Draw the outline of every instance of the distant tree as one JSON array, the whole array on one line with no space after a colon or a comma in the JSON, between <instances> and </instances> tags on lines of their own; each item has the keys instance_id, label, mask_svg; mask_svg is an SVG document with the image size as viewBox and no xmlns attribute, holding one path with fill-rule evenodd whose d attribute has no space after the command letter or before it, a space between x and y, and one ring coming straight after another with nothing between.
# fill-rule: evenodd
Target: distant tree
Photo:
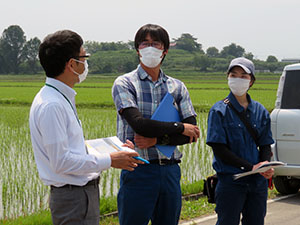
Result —
<instances>
[{"instance_id":1,"label":"distant tree","mask_svg":"<svg viewBox=\"0 0 300 225\"><path fill-rule=\"evenodd\" d=\"M228 46L225 46L220 53L221 57L227 58L228 57L239 57L243 56L244 52L245 54L245 49L240 46L235 44L236 43L232 43Z\"/></svg>"},{"instance_id":2,"label":"distant tree","mask_svg":"<svg viewBox=\"0 0 300 225\"><path fill-rule=\"evenodd\" d=\"M135 49L135 45L134 41L129 40L127 43L127 44L130 50L131 49Z\"/></svg>"},{"instance_id":3,"label":"distant tree","mask_svg":"<svg viewBox=\"0 0 300 225\"><path fill-rule=\"evenodd\" d=\"M254 56L251 52L247 52L249 53L244 53L244 55L243 56L248 59L251 60L253 60Z\"/></svg>"},{"instance_id":4,"label":"distant tree","mask_svg":"<svg viewBox=\"0 0 300 225\"><path fill-rule=\"evenodd\" d=\"M87 53L94 54L99 51L115 51L131 49L133 48L130 45L130 44L119 41L120 42L102 42L90 41L86 41L84 44L85 50L86 48Z\"/></svg>"},{"instance_id":5,"label":"distant tree","mask_svg":"<svg viewBox=\"0 0 300 225\"><path fill-rule=\"evenodd\" d=\"M275 56L269 55L267 58L266 62L272 63L277 62L278 62L277 58Z\"/></svg>"},{"instance_id":6,"label":"distant tree","mask_svg":"<svg viewBox=\"0 0 300 225\"><path fill-rule=\"evenodd\" d=\"M29 69L29 72L36 74L38 70L40 67L38 63L38 52L41 41L36 37L35 37L26 42L23 48L22 55L24 62L28 65Z\"/></svg>"},{"instance_id":7,"label":"distant tree","mask_svg":"<svg viewBox=\"0 0 300 225\"><path fill-rule=\"evenodd\" d=\"M265 65L267 69L271 72L272 72L276 71L279 67L280 69L280 64L275 56L269 55L266 60L266 61Z\"/></svg>"},{"instance_id":8,"label":"distant tree","mask_svg":"<svg viewBox=\"0 0 300 225\"><path fill-rule=\"evenodd\" d=\"M7 72L8 70L5 62L4 51L3 52L2 48L0 43L0 74L8 73Z\"/></svg>"},{"instance_id":9,"label":"distant tree","mask_svg":"<svg viewBox=\"0 0 300 225\"><path fill-rule=\"evenodd\" d=\"M204 72L207 71L209 67L211 67L214 62L213 59L209 58L208 56L204 55L200 54L202 55L196 55L194 58L194 65L195 67L201 69L199 70Z\"/></svg>"},{"instance_id":10,"label":"distant tree","mask_svg":"<svg viewBox=\"0 0 300 225\"><path fill-rule=\"evenodd\" d=\"M129 46L125 43L120 41L118 42L102 42L101 45L102 48L100 49L103 51L115 51L129 49Z\"/></svg>"},{"instance_id":11,"label":"distant tree","mask_svg":"<svg viewBox=\"0 0 300 225\"><path fill-rule=\"evenodd\" d=\"M87 53L91 54L95 54L96 52L100 51L102 46L101 45L99 42L93 41L87 41L84 43L84 47Z\"/></svg>"},{"instance_id":12,"label":"distant tree","mask_svg":"<svg viewBox=\"0 0 300 225\"><path fill-rule=\"evenodd\" d=\"M178 39L173 38L176 44L176 48L178 49L182 49L191 52L198 51L202 53L204 53L202 49L202 45L201 44L197 42L197 38L194 38L191 34L187 33L183 33Z\"/></svg>"},{"instance_id":13,"label":"distant tree","mask_svg":"<svg viewBox=\"0 0 300 225\"><path fill-rule=\"evenodd\" d=\"M206 55L209 57L218 57L219 55L219 50L215 47L209 47L206 51Z\"/></svg>"},{"instance_id":14,"label":"distant tree","mask_svg":"<svg viewBox=\"0 0 300 225\"><path fill-rule=\"evenodd\" d=\"M280 65L278 63L274 62L269 62L271 63L267 62L267 69L271 72L273 72L277 70L277 69Z\"/></svg>"},{"instance_id":15,"label":"distant tree","mask_svg":"<svg viewBox=\"0 0 300 225\"><path fill-rule=\"evenodd\" d=\"M89 60L89 71L91 74L94 73L123 73L131 71L137 67L138 63L138 58L136 52L131 50L124 50L118 51L112 50L114 51L99 51L91 56Z\"/></svg>"},{"instance_id":16,"label":"distant tree","mask_svg":"<svg viewBox=\"0 0 300 225\"><path fill-rule=\"evenodd\" d=\"M216 71L221 72L223 73L227 71L228 65L230 62L230 60L226 58L216 58L214 59L214 63L211 67L212 71Z\"/></svg>"},{"instance_id":17,"label":"distant tree","mask_svg":"<svg viewBox=\"0 0 300 225\"><path fill-rule=\"evenodd\" d=\"M22 52L24 45L26 41L26 38L23 31L20 26L16 25L12 25L8 27L8 28L4 30L2 35L0 39L0 48L2 52L3 58L8 70L7 72L11 72L17 74L18 74L19 70L19 65L21 64L22 60Z\"/></svg>"},{"instance_id":18,"label":"distant tree","mask_svg":"<svg viewBox=\"0 0 300 225\"><path fill-rule=\"evenodd\" d=\"M131 60L128 59L123 65L123 71L126 72L126 73L131 71L135 69L136 68L138 63L137 62L135 59L131 59Z\"/></svg>"}]
</instances>

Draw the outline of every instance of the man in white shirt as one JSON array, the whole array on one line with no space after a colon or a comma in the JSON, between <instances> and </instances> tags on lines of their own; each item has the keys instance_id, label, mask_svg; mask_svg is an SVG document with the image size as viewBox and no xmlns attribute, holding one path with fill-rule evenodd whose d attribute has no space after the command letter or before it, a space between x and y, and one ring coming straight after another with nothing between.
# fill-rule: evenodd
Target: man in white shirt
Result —
<instances>
[{"instance_id":1,"label":"man in white shirt","mask_svg":"<svg viewBox=\"0 0 300 225\"><path fill-rule=\"evenodd\" d=\"M44 40L39 49L39 54L40 62L45 71L47 77L45 86L39 92L35 97L31 107L29 120L32 143L36 162L39 174L45 185L51 186L50 199L50 206L52 218L54 224L70 224L74 225L85 224L99 224L99 175L101 171L112 167L124 169L131 171L141 162L133 158L139 154L135 152L116 152L109 154L103 154L96 156L87 154L82 127L76 111L75 102L75 97L76 93L73 89L74 85L81 82L85 79L88 72L88 68L86 60L87 55L83 47L83 41L81 37L74 32L67 30L62 30L49 35Z\"/></svg>"}]
</instances>

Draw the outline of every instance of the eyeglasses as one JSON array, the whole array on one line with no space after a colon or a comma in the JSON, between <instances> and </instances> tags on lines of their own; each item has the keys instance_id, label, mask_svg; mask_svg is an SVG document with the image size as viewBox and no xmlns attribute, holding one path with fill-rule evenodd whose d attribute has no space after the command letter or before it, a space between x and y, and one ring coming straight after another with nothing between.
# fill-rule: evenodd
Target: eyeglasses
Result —
<instances>
[{"instance_id":1,"label":"eyeglasses","mask_svg":"<svg viewBox=\"0 0 300 225\"><path fill-rule=\"evenodd\" d=\"M161 49L163 45L162 43L157 41L153 41L152 43L145 41L144 41L139 44L139 48L142 49L147 47L151 47L149 46L159 49Z\"/></svg>"},{"instance_id":2,"label":"eyeglasses","mask_svg":"<svg viewBox=\"0 0 300 225\"><path fill-rule=\"evenodd\" d=\"M90 54L86 53L85 55L74 56L73 58L77 59L81 58L85 58L86 59L90 57Z\"/></svg>"},{"instance_id":3,"label":"eyeglasses","mask_svg":"<svg viewBox=\"0 0 300 225\"><path fill-rule=\"evenodd\" d=\"M78 62L83 62L78 59L83 58L85 59L83 60L87 60L89 56L90 57L90 54L86 53L85 55L81 55L70 58Z\"/></svg>"},{"instance_id":4,"label":"eyeglasses","mask_svg":"<svg viewBox=\"0 0 300 225\"><path fill-rule=\"evenodd\" d=\"M87 53L86 55L78 56L76 57L81 58L86 58L90 57L90 54Z\"/></svg>"}]
</instances>

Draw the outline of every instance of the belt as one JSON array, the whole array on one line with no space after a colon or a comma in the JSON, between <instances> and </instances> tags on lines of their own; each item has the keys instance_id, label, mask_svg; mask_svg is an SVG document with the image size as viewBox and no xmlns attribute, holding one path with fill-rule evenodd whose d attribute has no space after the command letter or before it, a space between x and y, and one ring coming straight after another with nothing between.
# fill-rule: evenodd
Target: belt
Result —
<instances>
[{"instance_id":1,"label":"belt","mask_svg":"<svg viewBox=\"0 0 300 225\"><path fill-rule=\"evenodd\" d=\"M75 185L68 184L58 187L52 185L50 186L52 191L54 189L68 188L72 189L73 188L77 188L84 187L92 185L97 186L99 183L100 178L98 176L97 178L89 181L84 185L83 186Z\"/></svg>"},{"instance_id":2,"label":"belt","mask_svg":"<svg viewBox=\"0 0 300 225\"><path fill-rule=\"evenodd\" d=\"M154 164L165 165L171 165L176 164L181 162L181 160L177 159L179 160L175 159L169 159L171 160L167 159L152 159L154 160L149 160L150 164Z\"/></svg>"}]
</instances>

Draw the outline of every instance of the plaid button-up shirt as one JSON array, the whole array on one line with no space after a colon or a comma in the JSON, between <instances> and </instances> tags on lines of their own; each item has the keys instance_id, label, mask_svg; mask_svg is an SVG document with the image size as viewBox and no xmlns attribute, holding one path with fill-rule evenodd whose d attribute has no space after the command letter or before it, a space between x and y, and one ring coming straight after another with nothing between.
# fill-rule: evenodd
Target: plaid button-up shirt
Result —
<instances>
[{"instance_id":1,"label":"plaid button-up shirt","mask_svg":"<svg viewBox=\"0 0 300 225\"><path fill-rule=\"evenodd\" d=\"M151 77L145 72L143 68L139 65L137 69L127 74L120 76L116 79L112 88L112 94L114 102L118 112L122 109L133 107L137 108L140 111L144 118L150 118L167 92L169 92L174 98L176 102L181 120L182 120L191 116L196 116L188 91L183 82L179 80L165 75L161 69L158 81L153 82ZM124 118L118 113L117 118L117 135L120 140L124 142L128 139L134 142L134 137L135 133ZM148 160L167 158L155 147L151 147L147 149L140 149L135 146L135 150L140 154L140 156ZM180 159L182 155L176 147L172 158Z\"/></svg>"}]
</instances>

